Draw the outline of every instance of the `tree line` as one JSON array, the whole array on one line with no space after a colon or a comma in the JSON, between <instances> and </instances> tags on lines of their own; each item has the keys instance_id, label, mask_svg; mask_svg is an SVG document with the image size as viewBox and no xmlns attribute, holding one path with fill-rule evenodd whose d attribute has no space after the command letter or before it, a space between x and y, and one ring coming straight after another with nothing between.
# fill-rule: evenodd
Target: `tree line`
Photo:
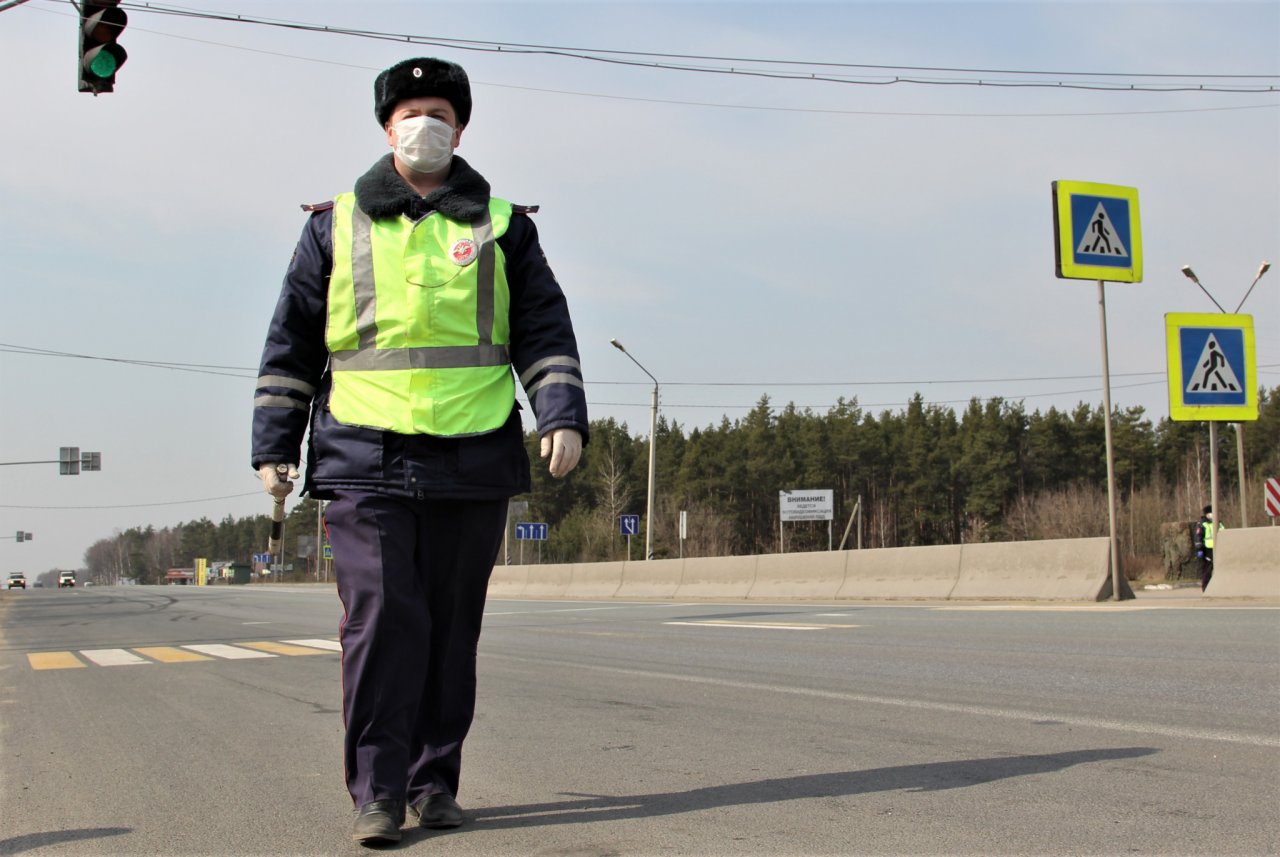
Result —
<instances>
[{"instance_id":1,"label":"tree line","mask_svg":"<svg viewBox=\"0 0 1280 857\"><path fill-rule=\"evenodd\" d=\"M962 411L926 402L917 393L903 409L873 414L842 398L824 414L790 404L777 410L766 396L743 418L692 430L661 417L657 427L653 546L655 557L737 555L779 551L779 491L831 489L834 493L834 521L785 524L786 551L826 550L829 542L869 548L1098 536L1108 534L1104 410L1082 402L1070 410L1027 411L1021 401L972 399ZM533 489L512 521L546 522L550 533L546 542L522 546L525 562L591 562L643 557L644 531L629 544L619 532L619 515L646 513L649 438L633 436L625 422L592 420L590 442L575 473L555 481L538 462L538 437L527 433L526 445L533 463ZM1112 426L1120 540L1130 576L1169 564L1161 526L1197 519L1211 492L1208 424L1148 419L1142 407L1113 409ZM194 558L245 563L266 547L270 519L264 515L213 522L206 518L168 528L136 527L94 543L84 557L90 579L159 582L168 568L190 567ZM1221 520L1233 527L1241 522L1237 453L1243 434L1246 512L1253 527L1267 523L1261 505L1263 480L1280 474L1280 387L1261 390L1259 420L1218 430ZM286 557L300 577L318 572L315 558L299 557L297 537L316 535L317 506L310 498L293 504L286 521ZM679 539L679 512L687 513L687 539ZM510 541L506 560L519 558L517 543Z\"/></svg>"}]
</instances>

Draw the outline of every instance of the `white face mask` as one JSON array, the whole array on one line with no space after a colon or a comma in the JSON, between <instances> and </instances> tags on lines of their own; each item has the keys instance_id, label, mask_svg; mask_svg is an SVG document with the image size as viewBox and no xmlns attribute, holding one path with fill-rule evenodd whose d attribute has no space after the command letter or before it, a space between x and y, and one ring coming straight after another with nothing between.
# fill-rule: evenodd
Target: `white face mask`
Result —
<instances>
[{"instance_id":1,"label":"white face mask","mask_svg":"<svg viewBox=\"0 0 1280 857\"><path fill-rule=\"evenodd\" d=\"M452 157L454 128L444 122L428 116L415 116L393 124L396 139L395 152L400 161L413 170L426 173L435 172L447 167Z\"/></svg>"}]
</instances>

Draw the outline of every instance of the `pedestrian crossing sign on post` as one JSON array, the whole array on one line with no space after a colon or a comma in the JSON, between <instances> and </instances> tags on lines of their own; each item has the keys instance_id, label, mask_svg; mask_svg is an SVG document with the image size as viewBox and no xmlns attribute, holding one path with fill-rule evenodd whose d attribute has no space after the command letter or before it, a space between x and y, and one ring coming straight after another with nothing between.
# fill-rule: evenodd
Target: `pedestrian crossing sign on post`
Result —
<instances>
[{"instance_id":1,"label":"pedestrian crossing sign on post","mask_svg":"<svg viewBox=\"0 0 1280 857\"><path fill-rule=\"evenodd\" d=\"M1142 282L1142 246L1137 188L1076 181L1054 181L1052 185L1054 209L1056 276L1061 278L1122 282Z\"/></svg>"},{"instance_id":2,"label":"pedestrian crossing sign on post","mask_svg":"<svg viewBox=\"0 0 1280 857\"><path fill-rule=\"evenodd\" d=\"M1239 314L1168 313L1165 317L1171 419L1175 421L1214 421L1237 422L1257 420L1259 407L1256 374L1256 355L1252 315Z\"/></svg>"}]
</instances>

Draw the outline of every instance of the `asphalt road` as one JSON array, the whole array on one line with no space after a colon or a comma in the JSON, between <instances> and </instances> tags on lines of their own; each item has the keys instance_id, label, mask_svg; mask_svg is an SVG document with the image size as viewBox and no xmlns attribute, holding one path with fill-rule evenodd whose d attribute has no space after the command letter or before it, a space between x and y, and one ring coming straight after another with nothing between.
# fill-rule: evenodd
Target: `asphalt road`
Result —
<instances>
[{"instance_id":1,"label":"asphalt road","mask_svg":"<svg viewBox=\"0 0 1280 857\"><path fill-rule=\"evenodd\" d=\"M460 799L473 821L452 833L409 830L399 852L426 855L509 855L1160 854L1274 854L1280 851L1280 614L1276 605L1210 604L1187 597L1092 605L877 603L787 605L491 601L482 642L479 712L467 750ZM367 854L349 841L350 805L342 783L339 655L332 650L341 606L327 587L132 587L0 592L0 854L78 855Z\"/></svg>"}]
</instances>

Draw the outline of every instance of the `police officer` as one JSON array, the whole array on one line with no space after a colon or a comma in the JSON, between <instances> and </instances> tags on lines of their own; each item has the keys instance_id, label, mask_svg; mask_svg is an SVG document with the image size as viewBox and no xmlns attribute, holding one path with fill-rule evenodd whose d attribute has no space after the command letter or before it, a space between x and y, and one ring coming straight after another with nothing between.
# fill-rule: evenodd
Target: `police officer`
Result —
<instances>
[{"instance_id":1,"label":"police officer","mask_svg":"<svg viewBox=\"0 0 1280 857\"><path fill-rule=\"evenodd\" d=\"M1201 562L1201 585L1202 591L1206 590L1213 573L1213 554L1216 532L1224 528L1221 524L1215 524L1215 515L1212 506L1205 506L1200 520L1194 532L1195 537L1194 544L1197 555Z\"/></svg>"},{"instance_id":2,"label":"police officer","mask_svg":"<svg viewBox=\"0 0 1280 857\"><path fill-rule=\"evenodd\" d=\"M529 208L492 196L486 180L455 152L472 114L471 90L463 68L435 58L416 58L393 65L375 78L374 108L391 151L331 202L313 206L290 264L264 347L254 406L252 460L268 493L281 498L292 490L308 428L305 491L329 502L325 518L345 614L341 624L345 773L356 812L351 837L366 846L397 842L407 809L423 828L457 827L465 820L458 801L461 749L475 713L476 656L487 583L505 533L507 500L531 487L512 369L527 393L551 475L562 478L577 465L589 425L577 345L564 296L543 254Z\"/></svg>"}]
</instances>

